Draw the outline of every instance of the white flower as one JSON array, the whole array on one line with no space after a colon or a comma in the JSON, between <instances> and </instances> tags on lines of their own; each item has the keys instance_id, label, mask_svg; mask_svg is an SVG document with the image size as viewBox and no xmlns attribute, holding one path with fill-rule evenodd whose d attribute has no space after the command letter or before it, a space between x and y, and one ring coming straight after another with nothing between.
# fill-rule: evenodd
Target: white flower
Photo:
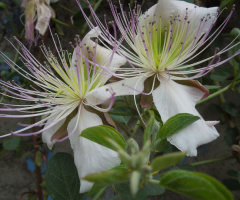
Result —
<instances>
[{"instance_id":1,"label":"white flower","mask_svg":"<svg viewBox=\"0 0 240 200\"><path fill-rule=\"evenodd\" d=\"M106 102L91 96L91 91L96 91L104 85L118 67L125 63L125 60L113 52L93 42L90 38L97 36L94 30L86 35L82 41L77 36L76 40L77 44L73 46L74 50L72 57L66 50L58 49L54 41L60 62L57 57L53 55L51 51L44 46L41 46L42 51L48 61L45 65L40 64L21 43L16 39L22 48L22 52L19 52L22 61L26 67L26 70L15 64L6 56L1 51L1 53L7 64L27 79L33 83L32 89L25 89L13 82L5 82L0 79L0 85L8 97L28 102L29 105L9 105L1 103L7 107L0 110L2 112L20 111L23 115L5 114L0 114L0 117L13 118L44 117L36 123L25 125L26 127L5 135L29 136L42 133L43 140L51 150L55 142L60 142L69 137L74 154L74 159L80 179L88 174L110 169L116 165L120 164L120 160L116 152L79 136L84 129L94 126L101 125L106 121L105 116L107 116L106 112L111 108L114 98L114 93L110 90L106 92L110 94L109 98L110 102L109 108L102 108L97 105ZM86 192L92 187L92 183L83 180L81 183L80 192ZM40 131L30 133L21 133L34 127L44 126Z\"/></svg>"},{"instance_id":2,"label":"white flower","mask_svg":"<svg viewBox=\"0 0 240 200\"><path fill-rule=\"evenodd\" d=\"M97 26L101 28L101 39L110 44L116 43L119 44L118 53L126 59L132 67L131 69L121 69L121 71L126 71L125 77L132 77L106 86L95 92L95 96L103 100L108 96L104 90L111 87L117 95L131 95L142 94L141 105L146 108L154 102L156 107L159 112L164 123L171 117L179 113L190 113L201 117L201 119L195 122L183 130L174 135L167 138L169 142L182 151L188 152L188 155L193 156L197 155L197 146L213 141L220 135L213 126L218 122L208 122L203 119L195 108L195 105L197 101L209 95L209 91L197 81L192 80L206 74L216 67L226 62L234 56L240 53L239 51L229 59L221 61L219 55L229 50L233 45L229 47L232 43L224 49L219 52L216 50L214 55L204 60L190 64L186 64L193 59L207 48L215 39L228 22L232 14L234 9L230 13L226 19L212 35L209 34L218 16L218 7L208 8L199 7L193 4L181 1L169 0L159 0L158 3L141 15L140 5L136 5L128 14L124 10L122 4L120 4L120 15L118 9L109 1L110 7L114 17L115 23L122 34L120 40L116 42L103 25L98 19L92 7L90 7L92 14ZM208 66L200 68L192 69L195 66L200 65L209 60ZM85 14L85 18L90 26L94 30L94 26ZM130 50L121 44L124 39L128 43ZM119 74L123 77L125 75ZM79 4L81 10L83 10Z\"/></svg>"}]
</instances>

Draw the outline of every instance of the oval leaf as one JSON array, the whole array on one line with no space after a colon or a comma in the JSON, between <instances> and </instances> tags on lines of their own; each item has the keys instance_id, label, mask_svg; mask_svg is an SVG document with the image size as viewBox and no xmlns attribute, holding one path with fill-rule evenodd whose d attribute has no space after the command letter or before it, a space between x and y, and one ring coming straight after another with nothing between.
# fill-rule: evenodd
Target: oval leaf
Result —
<instances>
[{"instance_id":1,"label":"oval leaf","mask_svg":"<svg viewBox=\"0 0 240 200\"><path fill-rule=\"evenodd\" d=\"M125 149L126 143L122 135L113 128L109 126L104 125L100 125L100 126L91 127L84 130L82 132L80 136L90 140L108 148L115 150L115 149L110 141L112 140L115 142L124 149Z\"/></svg>"},{"instance_id":2,"label":"oval leaf","mask_svg":"<svg viewBox=\"0 0 240 200\"><path fill-rule=\"evenodd\" d=\"M5 139L3 142L3 148L6 150L13 150L17 149L17 148L19 145L20 141L20 137L14 137L10 139Z\"/></svg>"},{"instance_id":3,"label":"oval leaf","mask_svg":"<svg viewBox=\"0 0 240 200\"><path fill-rule=\"evenodd\" d=\"M196 200L211 200L215 199L220 200L233 200L233 198L231 194L224 185L223 185L215 179L207 175L200 173L192 172L181 170L176 170L172 171L169 171L163 174L163 175L160 181L160 185L166 188L186 196Z\"/></svg>"},{"instance_id":4,"label":"oval leaf","mask_svg":"<svg viewBox=\"0 0 240 200\"><path fill-rule=\"evenodd\" d=\"M70 154L61 152L56 154L52 157L47 165L47 167L45 177L46 184L47 190L52 198L55 200L79 200L81 199L81 195L79 193L80 186L80 182L76 167L75 166L73 157Z\"/></svg>"},{"instance_id":5,"label":"oval leaf","mask_svg":"<svg viewBox=\"0 0 240 200\"><path fill-rule=\"evenodd\" d=\"M200 117L199 116L195 116L191 114L187 113L180 113L168 119L164 125L163 125L158 134L158 138L163 139L164 139L174 134L188 126L194 122L200 119Z\"/></svg>"},{"instance_id":6,"label":"oval leaf","mask_svg":"<svg viewBox=\"0 0 240 200\"><path fill-rule=\"evenodd\" d=\"M152 165L152 170L155 171L161 170L172 166L174 165L183 159L186 155L185 153L179 152L175 152L177 153L172 153L160 156L155 158L152 162L151 167Z\"/></svg>"}]
</instances>

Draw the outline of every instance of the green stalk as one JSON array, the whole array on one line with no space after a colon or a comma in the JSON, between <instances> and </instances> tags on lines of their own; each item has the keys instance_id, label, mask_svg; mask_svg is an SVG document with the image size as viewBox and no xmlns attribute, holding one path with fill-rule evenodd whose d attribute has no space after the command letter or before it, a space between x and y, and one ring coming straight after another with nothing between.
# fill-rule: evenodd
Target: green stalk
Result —
<instances>
[{"instance_id":1,"label":"green stalk","mask_svg":"<svg viewBox=\"0 0 240 200\"><path fill-rule=\"evenodd\" d=\"M4 8L4 12L9 20L14 33L15 34L17 34L14 24L7 10L5 9Z\"/></svg>"},{"instance_id":2,"label":"green stalk","mask_svg":"<svg viewBox=\"0 0 240 200\"><path fill-rule=\"evenodd\" d=\"M226 157L214 159L201 161L190 164L192 166L198 166L199 165L212 163L225 160L233 159L236 157L232 156L228 156L230 157Z\"/></svg>"},{"instance_id":3,"label":"green stalk","mask_svg":"<svg viewBox=\"0 0 240 200\"><path fill-rule=\"evenodd\" d=\"M59 6L69 12L74 15L76 13L74 12L70 9L66 7L61 4L59 4Z\"/></svg>"},{"instance_id":4,"label":"green stalk","mask_svg":"<svg viewBox=\"0 0 240 200\"><path fill-rule=\"evenodd\" d=\"M198 105L210 99L219 95L220 95L228 90L232 87L232 83L230 84L225 87L210 95L206 98L197 102L196 105Z\"/></svg>"},{"instance_id":5,"label":"green stalk","mask_svg":"<svg viewBox=\"0 0 240 200\"><path fill-rule=\"evenodd\" d=\"M70 25L59 20L55 18L51 18L51 20L57 23L70 28L72 28L74 27Z\"/></svg>"}]
</instances>

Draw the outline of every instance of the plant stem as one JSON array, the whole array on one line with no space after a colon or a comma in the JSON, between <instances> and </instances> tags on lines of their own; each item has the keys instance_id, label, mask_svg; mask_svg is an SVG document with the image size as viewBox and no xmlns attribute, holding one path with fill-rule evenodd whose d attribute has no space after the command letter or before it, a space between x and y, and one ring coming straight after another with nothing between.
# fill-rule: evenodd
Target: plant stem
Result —
<instances>
[{"instance_id":1,"label":"plant stem","mask_svg":"<svg viewBox=\"0 0 240 200\"><path fill-rule=\"evenodd\" d=\"M59 6L69 12L74 15L76 13L70 9L66 7L61 4L59 4Z\"/></svg>"},{"instance_id":2,"label":"plant stem","mask_svg":"<svg viewBox=\"0 0 240 200\"><path fill-rule=\"evenodd\" d=\"M212 163L225 160L233 159L236 157L232 156L228 156L230 157L226 157L214 159L201 161L190 164L191 166L195 166L205 164Z\"/></svg>"},{"instance_id":3,"label":"plant stem","mask_svg":"<svg viewBox=\"0 0 240 200\"><path fill-rule=\"evenodd\" d=\"M4 12L9 20L14 33L15 34L17 34L14 24L7 10L5 8Z\"/></svg>"},{"instance_id":4,"label":"plant stem","mask_svg":"<svg viewBox=\"0 0 240 200\"><path fill-rule=\"evenodd\" d=\"M74 27L70 25L59 20L55 18L51 18L51 20L57 23L70 28L72 28Z\"/></svg>"},{"instance_id":5,"label":"plant stem","mask_svg":"<svg viewBox=\"0 0 240 200\"><path fill-rule=\"evenodd\" d=\"M210 99L219 95L220 95L225 92L229 89L231 88L232 84L233 83L230 84L225 87L210 95L206 98L202 100L198 101L196 105L198 105Z\"/></svg>"}]
</instances>

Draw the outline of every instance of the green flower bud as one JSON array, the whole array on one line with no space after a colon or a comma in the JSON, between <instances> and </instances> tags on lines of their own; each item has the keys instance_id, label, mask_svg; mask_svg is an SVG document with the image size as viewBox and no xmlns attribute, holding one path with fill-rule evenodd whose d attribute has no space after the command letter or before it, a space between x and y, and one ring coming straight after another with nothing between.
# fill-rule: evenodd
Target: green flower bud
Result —
<instances>
[{"instance_id":1,"label":"green flower bud","mask_svg":"<svg viewBox=\"0 0 240 200\"><path fill-rule=\"evenodd\" d=\"M238 35L237 41L235 42L239 42L240 40L240 35L239 37L240 31L240 29L236 28L233 28L230 33L230 37L231 35L232 39L235 39Z\"/></svg>"},{"instance_id":2,"label":"green flower bud","mask_svg":"<svg viewBox=\"0 0 240 200\"><path fill-rule=\"evenodd\" d=\"M126 151L127 149L128 154L132 155L138 153L139 151L139 146L137 142L132 138L130 138L127 142L126 147Z\"/></svg>"},{"instance_id":3,"label":"green flower bud","mask_svg":"<svg viewBox=\"0 0 240 200\"><path fill-rule=\"evenodd\" d=\"M6 75L6 71L2 71L1 73L1 77L5 77Z\"/></svg>"},{"instance_id":4,"label":"green flower bud","mask_svg":"<svg viewBox=\"0 0 240 200\"><path fill-rule=\"evenodd\" d=\"M131 174L130 179L130 188L132 196L135 197L138 191L139 187L140 180L141 176L141 173L137 171L133 171Z\"/></svg>"}]
</instances>

